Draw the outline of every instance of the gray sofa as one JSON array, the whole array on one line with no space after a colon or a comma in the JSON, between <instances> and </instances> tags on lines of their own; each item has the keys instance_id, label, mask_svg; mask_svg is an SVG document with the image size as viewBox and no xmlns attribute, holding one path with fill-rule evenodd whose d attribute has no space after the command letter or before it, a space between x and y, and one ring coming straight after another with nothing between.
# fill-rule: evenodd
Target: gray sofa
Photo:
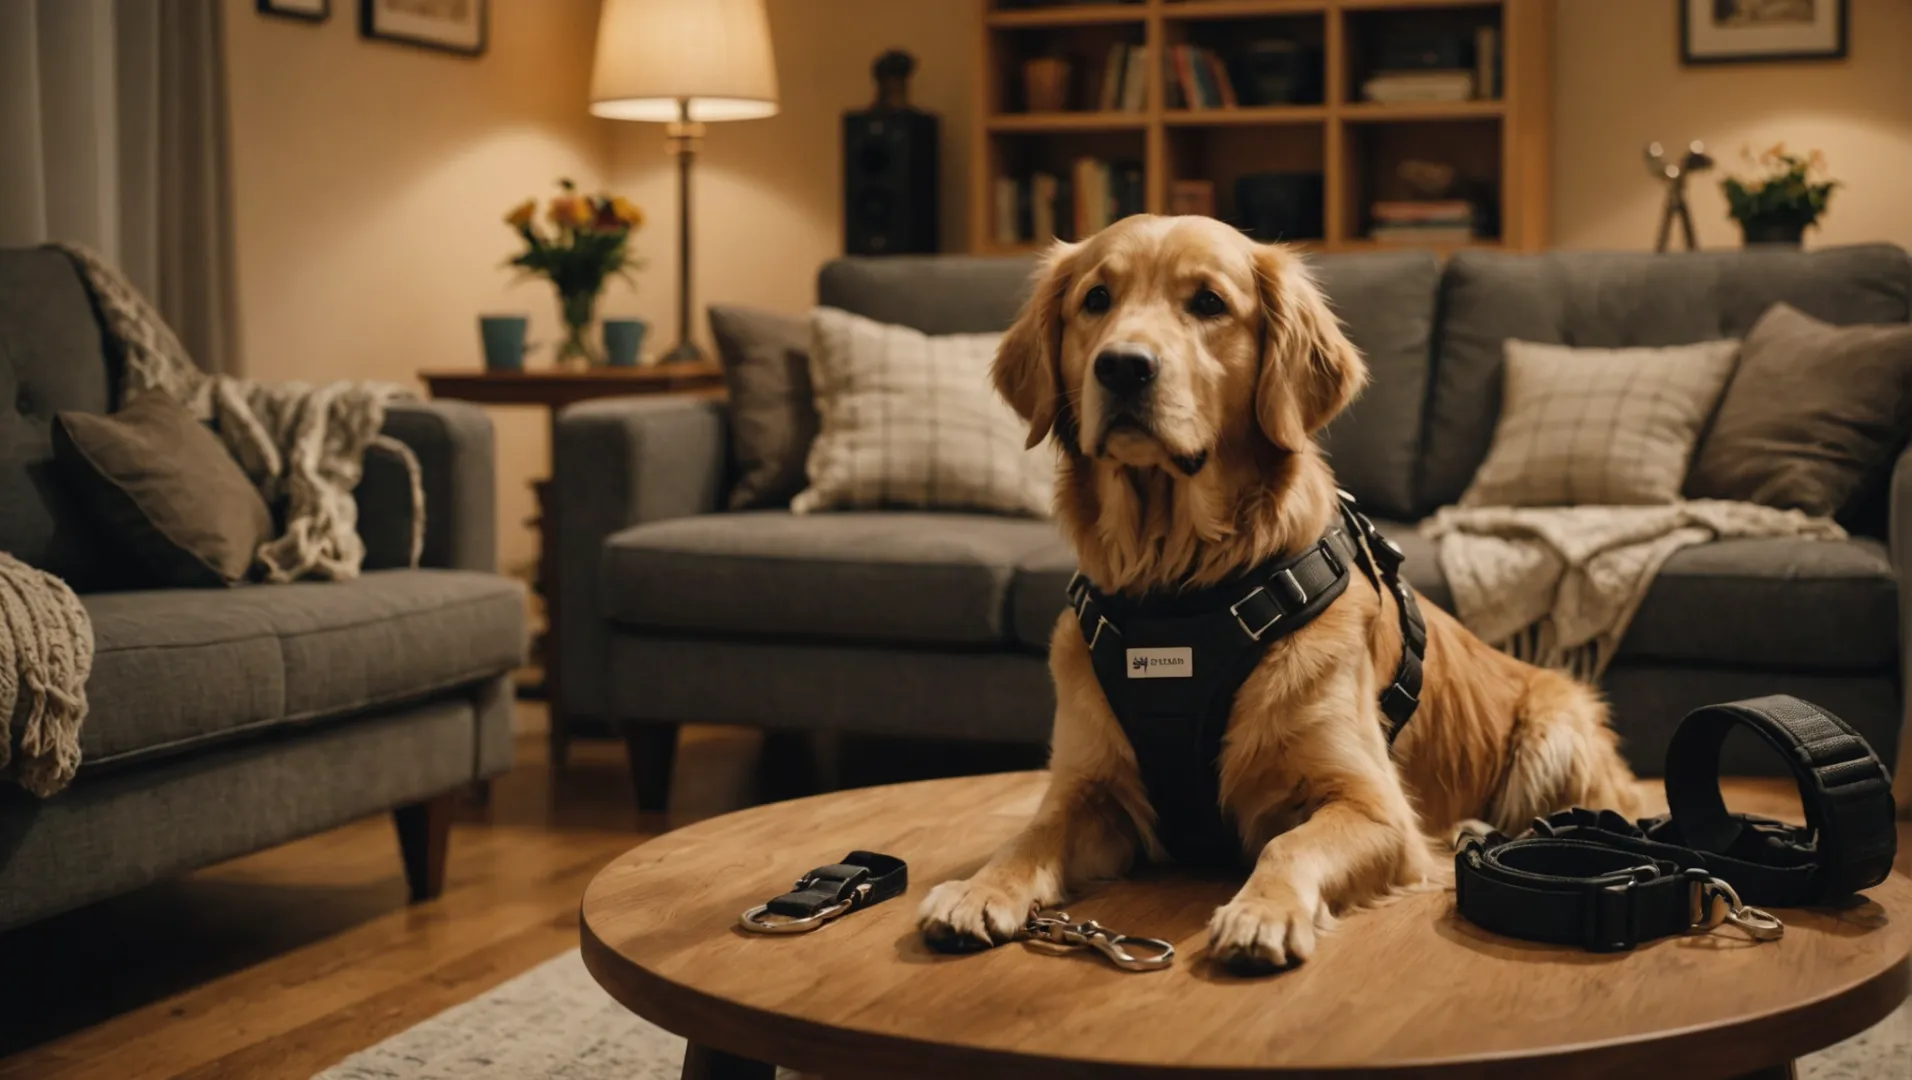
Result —
<instances>
[{"instance_id":1,"label":"gray sofa","mask_svg":"<svg viewBox=\"0 0 1912 1080\"><path fill-rule=\"evenodd\" d=\"M706 401L609 401L575 406L561 415L556 440L564 650L560 708L576 725L628 724L652 805L662 801L673 725L684 720L1013 741L1045 738L1053 701L1043 657L1073 560L1049 522L956 514L720 512L727 484L725 410ZM1875 245L1810 252L1517 255L1463 251L1443 264L1420 252L1327 256L1315 260L1326 289L1372 368L1372 388L1324 433L1338 476L1408 551L1407 575L1433 603L1450 603L1438 566L1410 523L1459 497L1486 453L1499 412L1501 344L1508 338L1586 346L1661 346L1743 335L1770 304L1783 300L1832 323L1906 322L1912 297L1912 260L1898 247ZM1735 540L1683 551L1665 566L1603 681L1634 766L1654 776L1671 726L1697 705L1784 690L1825 704L1857 727L1893 763L1901 730L1905 593L1912 554L1912 457L1906 457L1851 541ZM936 258L838 259L820 272L818 302L933 333L1001 330L1020 307L1031 267L1026 259ZM1731 745L1726 765L1739 773L1780 771L1756 746Z\"/></svg>"},{"instance_id":2,"label":"gray sofa","mask_svg":"<svg viewBox=\"0 0 1912 1080\"><path fill-rule=\"evenodd\" d=\"M119 360L103 336L84 286L64 256L42 250L0 250L0 549L73 583L91 616L96 645L80 773L68 790L44 800L0 783L0 928L21 924L174 874L380 812L394 811L413 896L431 896L441 882L451 792L509 768L512 751L510 670L521 662L525 643L523 592L495 572L493 445L489 421L475 408L437 403L396 405L384 429L413 449L423 469L428 521L422 569L409 569L410 480L398 460L374 454L356 495L370 555L367 573L355 581L209 590L124 591L123 560L69 499L51 467L50 422L58 410L109 411L116 405Z\"/></svg>"}]
</instances>

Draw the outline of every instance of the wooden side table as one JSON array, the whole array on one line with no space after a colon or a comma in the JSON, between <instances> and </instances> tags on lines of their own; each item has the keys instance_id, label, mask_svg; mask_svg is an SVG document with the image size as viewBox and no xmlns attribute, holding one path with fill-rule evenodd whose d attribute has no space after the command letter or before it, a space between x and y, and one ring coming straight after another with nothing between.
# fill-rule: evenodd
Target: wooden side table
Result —
<instances>
[{"instance_id":1,"label":"wooden side table","mask_svg":"<svg viewBox=\"0 0 1912 1080\"><path fill-rule=\"evenodd\" d=\"M721 367L710 363L684 363L628 368L598 366L583 370L477 371L422 371L418 374L433 398L455 399L481 404L542 406L549 412L553 462L555 458L555 427L557 410L577 402L608 397L681 395L719 398L725 393ZM570 735L563 721L559 638L559 566L556 536L556 492L549 477L532 481L537 500L540 549L535 587L545 606L546 627L533 649L545 672L541 695L550 703L551 761L559 767L565 763Z\"/></svg>"}]
</instances>

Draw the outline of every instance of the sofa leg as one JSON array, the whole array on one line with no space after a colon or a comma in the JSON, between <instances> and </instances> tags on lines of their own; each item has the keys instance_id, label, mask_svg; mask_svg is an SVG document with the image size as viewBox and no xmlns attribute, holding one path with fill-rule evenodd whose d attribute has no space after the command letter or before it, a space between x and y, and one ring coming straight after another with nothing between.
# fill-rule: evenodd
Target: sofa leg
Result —
<instances>
[{"instance_id":1,"label":"sofa leg","mask_svg":"<svg viewBox=\"0 0 1912 1080\"><path fill-rule=\"evenodd\" d=\"M393 818L398 836L411 902L417 903L436 898L442 893L456 793L447 793L419 802L400 806L393 811Z\"/></svg>"},{"instance_id":2,"label":"sofa leg","mask_svg":"<svg viewBox=\"0 0 1912 1080\"><path fill-rule=\"evenodd\" d=\"M668 809L670 781L676 752L678 725L670 723L632 723L625 726L625 738L628 761L639 809L644 811L661 812Z\"/></svg>"}]
</instances>

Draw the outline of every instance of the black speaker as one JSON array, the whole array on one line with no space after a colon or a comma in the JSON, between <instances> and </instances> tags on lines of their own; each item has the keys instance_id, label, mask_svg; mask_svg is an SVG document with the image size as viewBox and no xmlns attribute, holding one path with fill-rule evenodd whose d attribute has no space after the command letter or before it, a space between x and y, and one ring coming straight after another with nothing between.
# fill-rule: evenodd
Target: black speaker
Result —
<instances>
[{"instance_id":1,"label":"black speaker","mask_svg":"<svg viewBox=\"0 0 1912 1080\"><path fill-rule=\"evenodd\" d=\"M874 110L845 114L843 122L845 251L855 256L937 252L938 248L938 121L935 116L911 108Z\"/></svg>"}]
</instances>

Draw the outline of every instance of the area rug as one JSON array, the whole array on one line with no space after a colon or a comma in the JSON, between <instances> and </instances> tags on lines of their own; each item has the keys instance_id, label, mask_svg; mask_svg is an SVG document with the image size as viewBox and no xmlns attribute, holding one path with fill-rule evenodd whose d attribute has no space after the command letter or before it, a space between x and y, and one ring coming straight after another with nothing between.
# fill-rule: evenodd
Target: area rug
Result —
<instances>
[{"instance_id":1,"label":"area rug","mask_svg":"<svg viewBox=\"0 0 1912 1080\"><path fill-rule=\"evenodd\" d=\"M575 949L350 1058L318 1075L314 1080L677 1080L686 1042L627 1011L596 985ZM1912 1005L1905 1006L1874 1028L1799 1062L1802 1080L1912 1080ZM796 1074L780 1069L779 1080L790 1080Z\"/></svg>"}]
</instances>

